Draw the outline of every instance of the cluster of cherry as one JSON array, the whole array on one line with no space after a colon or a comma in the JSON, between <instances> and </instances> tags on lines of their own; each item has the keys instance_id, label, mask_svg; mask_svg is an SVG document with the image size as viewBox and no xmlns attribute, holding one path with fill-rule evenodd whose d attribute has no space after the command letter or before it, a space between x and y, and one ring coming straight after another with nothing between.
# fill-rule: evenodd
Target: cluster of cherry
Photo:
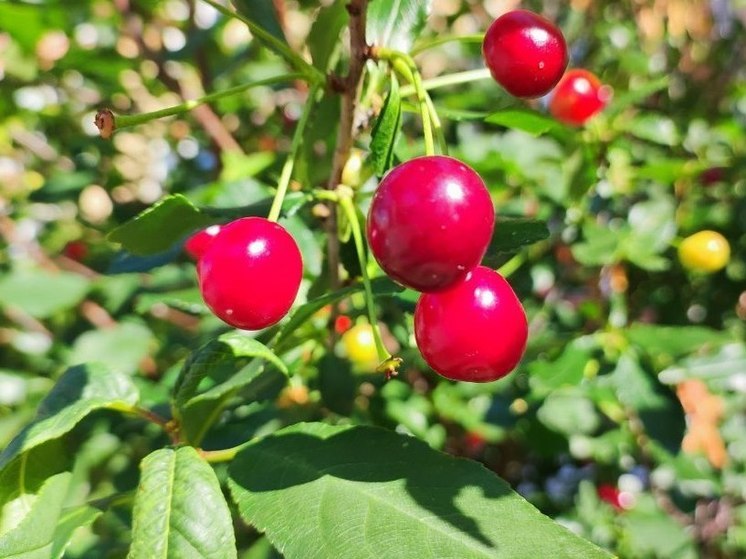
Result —
<instances>
[{"instance_id":1,"label":"cluster of cherry","mask_svg":"<svg viewBox=\"0 0 746 559\"><path fill-rule=\"evenodd\" d=\"M435 371L449 379L482 382L497 380L515 368L525 349L529 329L523 307L507 281L499 273L480 265L493 235L495 215L489 193L479 175L464 163L446 156L430 155L406 161L390 171L380 183L372 201L367 222L367 238L372 253L386 274L401 284L422 293L415 309L415 339L424 358ZM256 330L275 324L288 312L297 294L302 276L302 258L296 243L281 225L263 218L249 217L201 231L187 241L185 248L198 262L199 285L206 304L220 319L239 329ZM556 119L572 124L581 124L605 105L609 96L596 77L582 69L565 73L568 61L567 45L560 31L547 20L531 12L517 9L498 18L486 33L482 49L485 60L495 80L516 97L537 98L555 88L549 107Z\"/></svg>"}]
</instances>

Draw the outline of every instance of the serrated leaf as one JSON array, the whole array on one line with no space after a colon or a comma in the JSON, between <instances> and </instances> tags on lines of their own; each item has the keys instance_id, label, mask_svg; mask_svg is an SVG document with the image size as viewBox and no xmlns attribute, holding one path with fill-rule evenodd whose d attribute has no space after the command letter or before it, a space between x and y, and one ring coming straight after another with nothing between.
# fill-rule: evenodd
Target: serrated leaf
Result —
<instances>
[{"instance_id":1,"label":"serrated leaf","mask_svg":"<svg viewBox=\"0 0 746 559\"><path fill-rule=\"evenodd\" d=\"M323 72L327 72L330 59L338 40L341 30L348 22L348 13L346 8L347 0L335 0L331 5L321 8L311 28L307 41L311 54L314 66Z\"/></svg>"},{"instance_id":2,"label":"serrated leaf","mask_svg":"<svg viewBox=\"0 0 746 559\"><path fill-rule=\"evenodd\" d=\"M138 401L138 391L128 376L120 373L112 372L99 364L89 364L71 367L61 376L51 391L39 406L35 419L20 432L0 454L0 471L18 456L48 441L58 438L70 431L88 414L98 409L107 409L130 408Z\"/></svg>"},{"instance_id":3,"label":"serrated leaf","mask_svg":"<svg viewBox=\"0 0 746 559\"><path fill-rule=\"evenodd\" d=\"M0 305L5 308L16 307L36 318L43 319L48 318L59 312L74 307L85 297L90 285L87 279L77 274L62 272L52 272L35 269L13 271L0 279Z\"/></svg>"},{"instance_id":4,"label":"serrated leaf","mask_svg":"<svg viewBox=\"0 0 746 559\"><path fill-rule=\"evenodd\" d=\"M285 43L286 39L278 18L273 0L230 0L238 12L264 29L277 39Z\"/></svg>"},{"instance_id":5,"label":"serrated leaf","mask_svg":"<svg viewBox=\"0 0 746 559\"><path fill-rule=\"evenodd\" d=\"M242 517L260 530L287 559L352 559L377 557L396 558L524 558L539 557L596 559L610 557L604 551L581 539L543 515L510 488L506 483L479 464L435 451L419 440L372 427L334 426L316 423L292 426L251 444L234 459L229 470L229 487Z\"/></svg>"},{"instance_id":6,"label":"serrated leaf","mask_svg":"<svg viewBox=\"0 0 746 559\"><path fill-rule=\"evenodd\" d=\"M167 250L189 233L215 223L215 218L206 215L198 209L183 195L177 194L166 197L131 220L114 229L108 234L107 239L113 242L120 243L125 249L133 254L142 256L155 254Z\"/></svg>"},{"instance_id":7,"label":"serrated leaf","mask_svg":"<svg viewBox=\"0 0 746 559\"><path fill-rule=\"evenodd\" d=\"M399 51L408 52L424 27L431 8L432 0L376 0L368 6L366 35L368 43L380 47L385 47Z\"/></svg>"},{"instance_id":8,"label":"serrated leaf","mask_svg":"<svg viewBox=\"0 0 746 559\"><path fill-rule=\"evenodd\" d=\"M52 477L45 481L24 519L13 529L0 537L0 559L49 559L60 555L53 555L54 543L54 537L71 480L73 475L68 472L63 472Z\"/></svg>"},{"instance_id":9,"label":"serrated leaf","mask_svg":"<svg viewBox=\"0 0 746 559\"><path fill-rule=\"evenodd\" d=\"M496 216L496 223L484 261L484 265L491 266L497 265L499 260L498 256L508 253L513 253L522 247L548 238L550 234L546 222L527 218L513 218Z\"/></svg>"},{"instance_id":10,"label":"serrated leaf","mask_svg":"<svg viewBox=\"0 0 746 559\"><path fill-rule=\"evenodd\" d=\"M537 137L547 133L552 130L562 128L553 118L537 112L523 109L508 109L497 112L491 114L484 119L487 123L494 124L508 128L522 131Z\"/></svg>"},{"instance_id":11,"label":"serrated leaf","mask_svg":"<svg viewBox=\"0 0 746 559\"><path fill-rule=\"evenodd\" d=\"M394 150L401 124L401 99L397 79L392 74L389 92L383 107L373 128L370 146L371 153L370 161L376 175L380 177L394 165Z\"/></svg>"},{"instance_id":12,"label":"serrated leaf","mask_svg":"<svg viewBox=\"0 0 746 559\"><path fill-rule=\"evenodd\" d=\"M363 283L359 283L321 296L295 309L288 320L277 333L269 345L273 348L280 348L285 340L315 313L325 306L339 301L348 296L363 290ZM372 280L371 285L374 296L381 296L392 295L401 292L404 288L396 284L386 277L380 277Z\"/></svg>"},{"instance_id":13,"label":"serrated leaf","mask_svg":"<svg viewBox=\"0 0 746 559\"><path fill-rule=\"evenodd\" d=\"M151 559L177 557L181 559L229 559L237 557L235 537L229 509L213 470L192 447L182 447L175 450L161 449L151 453L141 462L141 476L134 504L132 539L128 559Z\"/></svg>"}]
</instances>

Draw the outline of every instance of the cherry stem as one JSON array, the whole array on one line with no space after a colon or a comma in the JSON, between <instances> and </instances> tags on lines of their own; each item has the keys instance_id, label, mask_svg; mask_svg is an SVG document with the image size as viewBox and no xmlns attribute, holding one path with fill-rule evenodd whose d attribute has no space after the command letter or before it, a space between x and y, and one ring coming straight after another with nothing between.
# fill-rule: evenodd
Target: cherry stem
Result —
<instances>
[{"instance_id":1,"label":"cherry stem","mask_svg":"<svg viewBox=\"0 0 746 559\"><path fill-rule=\"evenodd\" d=\"M499 274L505 278L508 278L524 264L526 260L526 255L524 251L515 255L502 265L497 271Z\"/></svg>"},{"instance_id":2,"label":"cherry stem","mask_svg":"<svg viewBox=\"0 0 746 559\"><path fill-rule=\"evenodd\" d=\"M367 261L360 224L354 204L351 197L345 193L339 193L338 202L351 226L351 231L355 244L361 270L363 280L368 318L373 334L379 361L383 363L391 359L391 354L386 350L381 337L380 330L377 319L375 315L375 304L370 280L367 269Z\"/></svg>"},{"instance_id":3,"label":"cherry stem","mask_svg":"<svg viewBox=\"0 0 746 559\"><path fill-rule=\"evenodd\" d=\"M482 43L484 39L484 34L474 34L470 35L449 35L435 38L427 41L415 46L410 52L410 56L414 56L429 49L451 42L472 43Z\"/></svg>"},{"instance_id":4,"label":"cherry stem","mask_svg":"<svg viewBox=\"0 0 746 559\"><path fill-rule=\"evenodd\" d=\"M422 86L427 91L440 88L483 80L491 79L491 75L489 69L477 69L440 76L423 81ZM404 97L415 94L416 92L413 86L403 86L400 91L401 96Z\"/></svg>"},{"instance_id":5,"label":"cherry stem","mask_svg":"<svg viewBox=\"0 0 746 559\"><path fill-rule=\"evenodd\" d=\"M389 62L393 70L413 86L420 108L426 155L435 155L433 135L433 126L437 129L441 149L446 145L442 133L440 120L429 96L424 88L420 73L413 59L407 54L385 48L377 48L375 54L378 58Z\"/></svg>"},{"instance_id":6,"label":"cherry stem","mask_svg":"<svg viewBox=\"0 0 746 559\"><path fill-rule=\"evenodd\" d=\"M275 37L263 28L241 14L231 10L213 0L202 0L224 15L228 17L234 18L244 23L249 29L254 37L285 60L289 64L303 75L303 78L312 84L317 85L325 83L326 77L322 72L304 60L303 57L296 53L285 43Z\"/></svg>"},{"instance_id":7,"label":"cherry stem","mask_svg":"<svg viewBox=\"0 0 746 559\"><path fill-rule=\"evenodd\" d=\"M239 85L203 96L197 99L186 101L178 105L150 112L132 115L114 115L107 110L99 111L96 120L103 137L107 137L115 130L142 124L153 120L185 113L201 105L243 92L251 88L295 80L304 77L298 73L289 73ZM108 135L104 135L104 131L99 122L99 116L108 113L113 120L111 129Z\"/></svg>"},{"instance_id":8,"label":"cherry stem","mask_svg":"<svg viewBox=\"0 0 746 559\"><path fill-rule=\"evenodd\" d=\"M279 218L283 202L289 186L298 152L303 141L304 132L310 116L312 109L316 102L317 93L320 87L315 85L311 90L306 101L303 112L299 120L294 133L289 154L283 166L280 177L278 181L277 190L270 209L267 220L276 222Z\"/></svg>"}]
</instances>

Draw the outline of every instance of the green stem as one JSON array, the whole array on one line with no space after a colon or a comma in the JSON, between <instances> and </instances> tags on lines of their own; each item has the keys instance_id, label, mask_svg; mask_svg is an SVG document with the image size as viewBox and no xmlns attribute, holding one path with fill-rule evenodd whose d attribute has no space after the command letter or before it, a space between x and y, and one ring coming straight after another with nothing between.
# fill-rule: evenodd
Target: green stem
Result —
<instances>
[{"instance_id":1,"label":"green stem","mask_svg":"<svg viewBox=\"0 0 746 559\"><path fill-rule=\"evenodd\" d=\"M221 91L215 92L193 100L189 100L181 104L171 107L151 112L133 115L120 115L115 117L115 129L119 129L137 125L153 120L165 117L181 114L189 111L200 105L218 100L222 98L237 94L251 88L289 81L304 77L298 73L291 73L239 85Z\"/></svg>"},{"instance_id":2,"label":"green stem","mask_svg":"<svg viewBox=\"0 0 746 559\"><path fill-rule=\"evenodd\" d=\"M283 202L288 189L298 152L302 143L304 134L312 109L316 102L316 98L319 87L318 85L313 87L309 93L303 112L299 120L293 137L289 154L285 162L279 179L276 193L268 215L268 220L273 221L278 221Z\"/></svg>"},{"instance_id":3,"label":"green stem","mask_svg":"<svg viewBox=\"0 0 746 559\"><path fill-rule=\"evenodd\" d=\"M386 349L382 340L378 323L374 310L374 300L370 280L367 269L367 263L360 224L358 218L352 199L346 195L339 195L339 204L346 216L350 224L362 273L365 294L368 319L371 326L378 355L380 362L384 362L391 359L391 355Z\"/></svg>"},{"instance_id":4,"label":"green stem","mask_svg":"<svg viewBox=\"0 0 746 559\"><path fill-rule=\"evenodd\" d=\"M499 268L497 272L505 278L508 278L524 264L526 260L526 255L524 251L515 255Z\"/></svg>"},{"instance_id":5,"label":"green stem","mask_svg":"<svg viewBox=\"0 0 746 559\"><path fill-rule=\"evenodd\" d=\"M137 416L158 426L165 431L175 446L182 443L177 422L173 420L168 420L149 410L138 406L121 405L112 408L122 412Z\"/></svg>"},{"instance_id":6,"label":"green stem","mask_svg":"<svg viewBox=\"0 0 746 559\"><path fill-rule=\"evenodd\" d=\"M236 455L248 445L251 441L246 442L231 448L216 450L209 451L200 449L199 452L203 459L210 463L218 463L231 461Z\"/></svg>"},{"instance_id":7,"label":"green stem","mask_svg":"<svg viewBox=\"0 0 746 559\"><path fill-rule=\"evenodd\" d=\"M489 69L482 69L472 70L450 74L422 81L423 88L427 91L440 88L483 80L492 79ZM403 86L400 91L403 97L415 94L416 92L414 86Z\"/></svg>"},{"instance_id":8,"label":"green stem","mask_svg":"<svg viewBox=\"0 0 746 559\"><path fill-rule=\"evenodd\" d=\"M422 80L415 63L409 56L403 53L384 48L380 48L376 52L379 59L387 60L390 64L393 70L399 74L402 78L412 84L417 95L422 121L426 155L431 155L435 154L431 114L427 101L428 96L422 85Z\"/></svg>"},{"instance_id":9,"label":"green stem","mask_svg":"<svg viewBox=\"0 0 746 559\"><path fill-rule=\"evenodd\" d=\"M414 56L426 50L451 42L474 43L482 43L484 39L484 34L474 34L472 35L459 35L461 36L452 35L444 36L435 38L421 44L417 45L410 51L410 55Z\"/></svg>"},{"instance_id":10,"label":"green stem","mask_svg":"<svg viewBox=\"0 0 746 559\"><path fill-rule=\"evenodd\" d=\"M272 35L263 28L241 14L233 11L212 0L202 0L217 10L228 17L232 17L241 21L248 27L254 37L284 59L294 68L303 74L304 78L311 83L316 85L324 83L326 79L323 73L307 62L298 54L293 51L289 46Z\"/></svg>"}]
</instances>

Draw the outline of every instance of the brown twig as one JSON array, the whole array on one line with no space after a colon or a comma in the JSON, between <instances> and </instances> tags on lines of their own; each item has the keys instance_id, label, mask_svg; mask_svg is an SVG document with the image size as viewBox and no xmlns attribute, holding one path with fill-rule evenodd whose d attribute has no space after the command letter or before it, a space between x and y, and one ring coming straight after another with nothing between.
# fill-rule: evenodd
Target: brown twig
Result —
<instances>
[{"instance_id":1,"label":"brown twig","mask_svg":"<svg viewBox=\"0 0 746 559\"><path fill-rule=\"evenodd\" d=\"M370 48L366 40L366 16L368 0L352 0L346 5L349 14L350 50L350 61L347 75L343 77L333 75L329 76L329 89L340 93L341 97L340 123L338 128L331 173L327 185L327 189L334 190L340 184L343 169L350 154L354 138L354 120L357 103L357 96L361 81L365 64L370 54ZM331 289L338 289L340 282L339 273L340 255L340 245L337 230L337 210L335 204L329 204L330 215L326 221L327 235L328 263ZM336 305L333 305L330 320L332 325L337 315ZM333 344L334 330L330 329Z\"/></svg>"}]
</instances>

